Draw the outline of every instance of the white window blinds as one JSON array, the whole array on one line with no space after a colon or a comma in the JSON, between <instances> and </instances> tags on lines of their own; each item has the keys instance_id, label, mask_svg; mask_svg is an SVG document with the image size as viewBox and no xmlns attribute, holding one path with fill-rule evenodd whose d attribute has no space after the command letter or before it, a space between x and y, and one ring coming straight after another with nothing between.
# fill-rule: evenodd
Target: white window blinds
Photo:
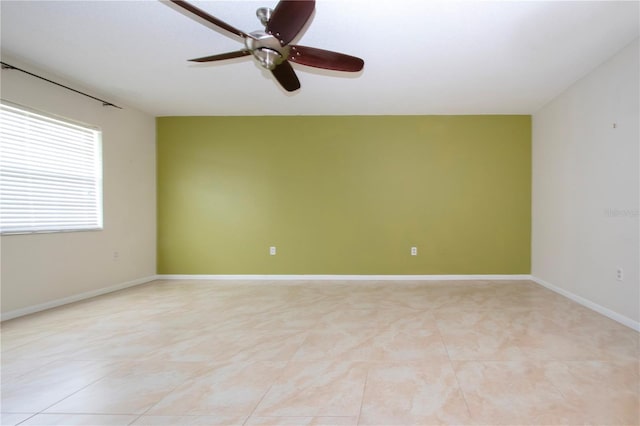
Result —
<instances>
[{"instance_id":1,"label":"white window blinds","mask_svg":"<svg viewBox=\"0 0 640 426\"><path fill-rule=\"evenodd\" d=\"M102 182L101 133L98 129L43 115L3 102L0 106L0 232L4 234L40 232L53 232L102 229Z\"/></svg>"}]
</instances>

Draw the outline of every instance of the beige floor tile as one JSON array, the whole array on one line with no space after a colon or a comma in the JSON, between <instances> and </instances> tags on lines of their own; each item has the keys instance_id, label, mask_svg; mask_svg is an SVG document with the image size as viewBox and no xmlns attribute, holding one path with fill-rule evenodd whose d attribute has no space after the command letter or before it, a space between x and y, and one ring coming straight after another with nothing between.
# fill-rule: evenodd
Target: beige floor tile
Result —
<instances>
[{"instance_id":1,"label":"beige floor tile","mask_svg":"<svg viewBox=\"0 0 640 426\"><path fill-rule=\"evenodd\" d=\"M346 311L351 310L392 309L408 307L401 301L393 300L387 296L392 293L390 288L379 283L365 282L356 283L352 282L345 285L336 285L335 287L323 289L326 299L330 304L332 310Z\"/></svg>"},{"instance_id":2,"label":"beige floor tile","mask_svg":"<svg viewBox=\"0 0 640 426\"><path fill-rule=\"evenodd\" d=\"M523 328L514 323L511 319L515 314L509 315L503 312L481 311L474 312L461 312L457 313L445 312L440 312L436 314L439 330L451 360L519 360L527 357L519 345L524 332Z\"/></svg>"},{"instance_id":3,"label":"beige floor tile","mask_svg":"<svg viewBox=\"0 0 640 426\"><path fill-rule=\"evenodd\" d=\"M3 357L8 351L14 350L23 345L34 342L42 338L55 334L58 330L47 327L30 327L27 323L23 325L4 326L4 322L0 332L1 335L0 346Z\"/></svg>"},{"instance_id":4,"label":"beige floor tile","mask_svg":"<svg viewBox=\"0 0 640 426\"><path fill-rule=\"evenodd\" d=\"M190 303L180 308L165 313L161 317L157 317L152 325L153 327L168 330L176 330L187 332L196 330L204 332L219 332L230 331L251 330L261 323L255 316L248 313L229 313L224 311L224 308L216 306L202 306L203 303ZM199 312L199 316L191 315L185 315L185 312Z\"/></svg>"},{"instance_id":5,"label":"beige floor tile","mask_svg":"<svg viewBox=\"0 0 640 426\"><path fill-rule=\"evenodd\" d=\"M113 371L116 365L110 362L94 361L58 360L35 369L30 372L2 382L2 392L1 405L3 412L26 412L37 413L79 391Z\"/></svg>"},{"instance_id":6,"label":"beige floor tile","mask_svg":"<svg viewBox=\"0 0 640 426\"><path fill-rule=\"evenodd\" d=\"M36 414L18 413L2 413L0 416L0 425L5 426L15 426L21 423L25 420L35 415Z\"/></svg>"},{"instance_id":7,"label":"beige floor tile","mask_svg":"<svg viewBox=\"0 0 640 426\"><path fill-rule=\"evenodd\" d=\"M574 408L583 415L581 422L587 424L605 424L636 425L640 424L640 397L638 393L640 382L639 364L635 362L577 361L549 363L547 370L547 377L563 395L568 405Z\"/></svg>"},{"instance_id":8,"label":"beige floor tile","mask_svg":"<svg viewBox=\"0 0 640 426\"><path fill-rule=\"evenodd\" d=\"M136 419L137 415L106 415L84 414L39 414L20 424L20 426L123 426L128 425Z\"/></svg>"},{"instance_id":9,"label":"beige floor tile","mask_svg":"<svg viewBox=\"0 0 640 426\"><path fill-rule=\"evenodd\" d=\"M376 361L418 361L428 359L449 359L441 337L437 330L426 330L397 329L391 328L382 330L376 329L353 330L349 329L326 331L310 332L298 351L297 351L292 360L304 362L323 360Z\"/></svg>"},{"instance_id":10,"label":"beige floor tile","mask_svg":"<svg viewBox=\"0 0 640 426\"><path fill-rule=\"evenodd\" d=\"M150 360L163 360L193 362L216 362L220 363L246 361L288 361L299 348L306 336L306 332L301 330L265 330L259 329L237 330L216 330L211 328L201 331L195 330L185 334L182 340L149 353L148 354Z\"/></svg>"},{"instance_id":11,"label":"beige floor tile","mask_svg":"<svg viewBox=\"0 0 640 426\"><path fill-rule=\"evenodd\" d=\"M383 328L403 330L437 330L437 324L435 315L432 311L399 308L395 309L376 309L377 316L376 321L379 328Z\"/></svg>"},{"instance_id":12,"label":"beige floor tile","mask_svg":"<svg viewBox=\"0 0 640 426\"><path fill-rule=\"evenodd\" d=\"M254 414L259 417L268 416L307 416L311 417L326 416L354 416L358 414L362 398L366 376L366 364L358 362L338 361L319 361L317 362L291 362L276 381L258 406Z\"/></svg>"},{"instance_id":13,"label":"beige floor tile","mask_svg":"<svg viewBox=\"0 0 640 426\"><path fill-rule=\"evenodd\" d=\"M72 331L68 332L55 332L38 339L7 350L2 355L3 360L12 361L18 359L29 358L68 359L69 355L75 354L80 350L84 350L89 343L98 337L95 334L81 331Z\"/></svg>"},{"instance_id":14,"label":"beige floor tile","mask_svg":"<svg viewBox=\"0 0 640 426\"><path fill-rule=\"evenodd\" d=\"M164 330L155 328L138 330L127 327L100 331L90 330L84 330L79 327L72 331L55 333L20 346L3 354L3 358L11 359L26 358L74 359L81 360L133 360L145 356L152 351L168 346L180 341L184 335L184 331Z\"/></svg>"},{"instance_id":15,"label":"beige floor tile","mask_svg":"<svg viewBox=\"0 0 640 426\"><path fill-rule=\"evenodd\" d=\"M596 327L571 327L548 324L545 328L530 327L527 331L523 333L517 345L527 354L527 359L534 360L598 360L625 361L638 360L640 355L639 333L625 327L624 329L616 328L610 329Z\"/></svg>"},{"instance_id":16,"label":"beige floor tile","mask_svg":"<svg viewBox=\"0 0 640 426\"><path fill-rule=\"evenodd\" d=\"M408 424L640 424L636 409L640 403L640 334L529 281L352 282L248 281L158 281L9 321L0 325L3 423L16 423L38 414L41 421L78 424L95 419L137 418L138 424L176 425L263 424L305 425Z\"/></svg>"},{"instance_id":17,"label":"beige floor tile","mask_svg":"<svg viewBox=\"0 0 640 426\"><path fill-rule=\"evenodd\" d=\"M553 328L551 327L544 331L539 331L533 330L523 333L516 344L526 355L527 359L532 360L595 360L600 359L604 356L596 341L590 337L585 338L567 329Z\"/></svg>"},{"instance_id":18,"label":"beige floor tile","mask_svg":"<svg viewBox=\"0 0 640 426\"><path fill-rule=\"evenodd\" d=\"M217 426L241 426L245 423L246 417L216 415L198 416L162 416L144 415L140 417L130 425L135 426Z\"/></svg>"},{"instance_id":19,"label":"beige floor tile","mask_svg":"<svg viewBox=\"0 0 640 426\"><path fill-rule=\"evenodd\" d=\"M634 361L638 362L640 359L640 334L626 327L625 328L610 330L593 328L591 331L587 330L579 332L583 339L591 342L597 348L598 354L598 359L602 360L617 361Z\"/></svg>"},{"instance_id":20,"label":"beige floor tile","mask_svg":"<svg viewBox=\"0 0 640 426\"><path fill-rule=\"evenodd\" d=\"M99 311L92 317L76 321L74 325L70 330L81 330L99 334L109 333L113 331L119 331L126 330L131 333L139 331L172 330L189 328L187 326L181 327L182 324L175 322L170 322L169 313L170 311L165 308L139 308L135 310L129 310L122 312L114 309ZM192 326L195 325L192 317L183 315L182 317L190 321ZM139 320L144 317L144 321Z\"/></svg>"},{"instance_id":21,"label":"beige floor tile","mask_svg":"<svg viewBox=\"0 0 640 426\"><path fill-rule=\"evenodd\" d=\"M31 373L35 370L38 370L47 365L55 366L52 364L57 360L54 358L16 358L2 357L2 363L0 371L2 382L11 384L12 383L17 383L19 378L24 375Z\"/></svg>"},{"instance_id":22,"label":"beige floor tile","mask_svg":"<svg viewBox=\"0 0 640 426\"><path fill-rule=\"evenodd\" d=\"M410 307L443 311L452 309L456 311L467 310L489 309L491 306L484 306L485 303L492 303L498 293L497 284L484 281L473 281L473 286L466 284L461 281L441 281L439 282L434 282L433 285L417 285L407 289L403 289L402 293L392 297L392 299L404 301Z\"/></svg>"},{"instance_id":23,"label":"beige floor tile","mask_svg":"<svg viewBox=\"0 0 640 426\"><path fill-rule=\"evenodd\" d=\"M355 415L351 417L250 417L244 426L356 426L358 423L358 419Z\"/></svg>"},{"instance_id":24,"label":"beige floor tile","mask_svg":"<svg viewBox=\"0 0 640 426\"><path fill-rule=\"evenodd\" d=\"M385 328L408 329L414 330L419 329L437 329L435 317L433 313L428 311L405 308L398 308L394 309L386 308L376 308L374 309L356 309L334 310L322 315L320 321L320 325L324 328L339 329L368 329Z\"/></svg>"},{"instance_id":25,"label":"beige floor tile","mask_svg":"<svg viewBox=\"0 0 640 426\"><path fill-rule=\"evenodd\" d=\"M179 385L205 371L208 367L199 363L156 362L132 362L124 365L97 381L77 392L46 410L47 413L80 413L103 414L142 414Z\"/></svg>"},{"instance_id":26,"label":"beige floor tile","mask_svg":"<svg viewBox=\"0 0 640 426\"><path fill-rule=\"evenodd\" d=\"M280 374L286 363L251 362L218 365L192 379L185 382L179 386L153 406L146 414L151 415L206 415L212 413L228 416L249 416L270 387Z\"/></svg>"},{"instance_id":27,"label":"beige floor tile","mask_svg":"<svg viewBox=\"0 0 640 426\"><path fill-rule=\"evenodd\" d=\"M441 311L435 311L435 315L438 327L441 332L474 329L478 329L489 332L498 331L505 328L509 328L515 331L520 332L526 330L526 324L523 324L522 318L530 311L518 309L519 310L475 310L452 312L447 310Z\"/></svg>"},{"instance_id":28,"label":"beige floor tile","mask_svg":"<svg viewBox=\"0 0 640 426\"><path fill-rule=\"evenodd\" d=\"M103 333L98 338L90 340L85 347L78 350L74 357L81 359L103 359L126 360L137 360L145 357L155 350L176 344L184 338L184 332L172 330L154 329L142 329L130 330L126 328L122 330L117 330L111 333Z\"/></svg>"},{"instance_id":29,"label":"beige floor tile","mask_svg":"<svg viewBox=\"0 0 640 426\"><path fill-rule=\"evenodd\" d=\"M313 313L307 312L303 310L296 309L292 309L284 312L274 312L264 313L255 317L256 323L254 328L261 330L302 330L304 331L314 329L317 325L320 319Z\"/></svg>"},{"instance_id":30,"label":"beige floor tile","mask_svg":"<svg viewBox=\"0 0 640 426\"><path fill-rule=\"evenodd\" d=\"M580 411L566 401L563 395L548 376L550 366L542 362L526 362L510 361L508 362L453 362L457 378L474 421L486 424L515 425L515 424L528 425L579 424L582 417Z\"/></svg>"},{"instance_id":31,"label":"beige floor tile","mask_svg":"<svg viewBox=\"0 0 640 426\"><path fill-rule=\"evenodd\" d=\"M319 326L323 329L354 330L377 329L379 326L379 312L375 309L336 309L325 313L320 316L320 322Z\"/></svg>"},{"instance_id":32,"label":"beige floor tile","mask_svg":"<svg viewBox=\"0 0 640 426\"><path fill-rule=\"evenodd\" d=\"M36 332L43 332L46 334L53 331L59 331L68 330L77 322L87 318L94 318L96 311L96 299L92 299L91 301L81 302L63 306L2 322L2 333L10 335L14 331L21 331L23 334L26 329L31 333ZM91 304L92 310L87 310L83 308Z\"/></svg>"},{"instance_id":33,"label":"beige floor tile","mask_svg":"<svg viewBox=\"0 0 640 426\"><path fill-rule=\"evenodd\" d=\"M446 361L430 361L419 363L390 363L372 364L369 368L359 423L361 425L420 425L443 424L468 424L471 419L462 393L458 387L455 374L448 360Z\"/></svg>"},{"instance_id":34,"label":"beige floor tile","mask_svg":"<svg viewBox=\"0 0 640 426\"><path fill-rule=\"evenodd\" d=\"M535 310L529 309L522 312L515 320L518 321L529 330L543 331L549 328L558 328L570 330L626 330L631 331L630 329L621 324L595 312L587 308L574 303L563 309L554 309L550 307Z\"/></svg>"}]
</instances>

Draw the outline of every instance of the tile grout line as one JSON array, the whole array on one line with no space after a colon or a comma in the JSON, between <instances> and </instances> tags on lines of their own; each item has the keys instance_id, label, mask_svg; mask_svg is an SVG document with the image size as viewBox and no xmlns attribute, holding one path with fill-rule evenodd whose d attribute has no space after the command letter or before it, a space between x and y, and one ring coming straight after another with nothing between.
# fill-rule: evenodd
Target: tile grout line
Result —
<instances>
[{"instance_id":1,"label":"tile grout line","mask_svg":"<svg viewBox=\"0 0 640 426\"><path fill-rule=\"evenodd\" d=\"M135 422L136 422L145 414L141 414L137 415L131 422L129 422L127 426L130 426L135 424Z\"/></svg>"},{"instance_id":2,"label":"tile grout line","mask_svg":"<svg viewBox=\"0 0 640 426\"><path fill-rule=\"evenodd\" d=\"M130 425L134 423L162 401L162 400L168 396L181 386L182 384L178 383L168 391L158 398L158 400L151 404L149 406L146 410L142 411L138 416ZM199 375L209 370L203 370L203 371L190 377L185 379L185 382L193 380ZM212 366L210 370L215 369ZM137 413L133 413L134 416Z\"/></svg>"},{"instance_id":3,"label":"tile grout line","mask_svg":"<svg viewBox=\"0 0 640 426\"><path fill-rule=\"evenodd\" d=\"M369 370L371 366L370 363L367 363L367 373L365 377L365 382L364 382L362 395L360 408L357 416L356 425L360 426L360 421L361 419L364 402L368 380L368 378L370 370Z\"/></svg>"},{"instance_id":4,"label":"tile grout line","mask_svg":"<svg viewBox=\"0 0 640 426\"><path fill-rule=\"evenodd\" d=\"M450 366L454 375L458 389L462 397L464 402L470 419L473 419L473 416L469 407L467 399L458 379L456 370L453 364L448 348L444 339L436 318L435 325L443 345L447 354L447 358L448 358Z\"/></svg>"},{"instance_id":5,"label":"tile grout line","mask_svg":"<svg viewBox=\"0 0 640 426\"><path fill-rule=\"evenodd\" d=\"M106 377L108 373L103 376L93 381L82 387L62 398L58 400L52 404L46 407L34 414L34 415L38 415L43 414L41 415L52 414L60 414L58 413L45 413L45 411L53 407L63 401L92 385Z\"/></svg>"},{"instance_id":6,"label":"tile grout line","mask_svg":"<svg viewBox=\"0 0 640 426\"><path fill-rule=\"evenodd\" d=\"M33 413L28 417L15 424L14 426L18 426L29 420L38 415L38 413Z\"/></svg>"},{"instance_id":7,"label":"tile grout line","mask_svg":"<svg viewBox=\"0 0 640 426\"><path fill-rule=\"evenodd\" d=\"M277 381L280 376L278 376L265 392L260 399L256 404L254 408L247 416L245 420L242 425L246 426L248 421L252 418L256 411L259 406L273 387Z\"/></svg>"},{"instance_id":8,"label":"tile grout line","mask_svg":"<svg viewBox=\"0 0 640 426\"><path fill-rule=\"evenodd\" d=\"M249 414L243 423L243 426L245 426L249 420L255 413L257 409L276 383L282 376L289 365L297 353L301 348L308 337L309 333L309 330L304 330L305 336L300 343L299 347L294 351L286 362L281 371L275 378L273 382L265 392L260 399L256 404L254 408Z\"/></svg>"}]
</instances>

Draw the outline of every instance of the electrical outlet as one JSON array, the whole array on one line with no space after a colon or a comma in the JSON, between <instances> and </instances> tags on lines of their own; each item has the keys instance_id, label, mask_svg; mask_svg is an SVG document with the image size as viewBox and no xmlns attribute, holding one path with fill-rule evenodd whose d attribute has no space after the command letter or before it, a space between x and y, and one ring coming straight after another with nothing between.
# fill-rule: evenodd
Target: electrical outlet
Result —
<instances>
[{"instance_id":1,"label":"electrical outlet","mask_svg":"<svg viewBox=\"0 0 640 426\"><path fill-rule=\"evenodd\" d=\"M411 247L411 256L417 256L417 247Z\"/></svg>"},{"instance_id":2,"label":"electrical outlet","mask_svg":"<svg viewBox=\"0 0 640 426\"><path fill-rule=\"evenodd\" d=\"M271 246L269 249L269 254L272 256L276 255L276 248L275 246Z\"/></svg>"},{"instance_id":3,"label":"electrical outlet","mask_svg":"<svg viewBox=\"0 0 640 426\"><path fill-rule=\"evenodd\" d=\"M119 252L117 251L113 251L113 260L116 261L119 259Z\"/></svg>"},{"instance_id":4,"label":"electrical outlet","mask_svg":"<svg viewBox=\"0 0 640 426\"><path fill-rule=\"evenodd\" d=\"M616 280L619 281L623 281L624 279L624 273L623 268L619 267L616 270Z\"/></svg>"}]
</instances>

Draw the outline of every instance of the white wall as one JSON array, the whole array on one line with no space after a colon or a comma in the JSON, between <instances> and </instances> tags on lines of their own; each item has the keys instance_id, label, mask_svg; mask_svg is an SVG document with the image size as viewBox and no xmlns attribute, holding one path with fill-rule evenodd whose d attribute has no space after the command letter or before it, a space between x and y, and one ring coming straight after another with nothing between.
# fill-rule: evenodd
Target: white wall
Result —
<instances>
[{"instance_id":1,"label":"white wall","mask_svg":"<svg viewBox=\"0 0 640 426\"><path fill-rule=\"evenodd\" d=\"M3 318L11 317L16 313L28 312L29 308L86 293L95 293L107 288L135 281L143 281L156 273L156 255L155 118L123 105L123 110L103 106L98 102L14 70L2 70L1 75L2 99L100 127L103 133L104 231L1 236L1 304ZM59 77L47 75L31 66L5 56L3 61L39 74L81 90L76 84L65 82ZM118 259L114 260L113 251L119 251Z\"/></svg>"},{"instance_id":2,"label":"white wall","mask_svg":"<svg viewBox=\"0 0 640 426\"><path fill-rule=\"evenodd\" d=\"M637 328L640 319L639 240L639 98L639 44L636 40L571 87L533 115L532 275L568 294L600 307L620 320ZM616 281L616 267L624 268L624 282Z\"/></svg>"}]
</instances>

